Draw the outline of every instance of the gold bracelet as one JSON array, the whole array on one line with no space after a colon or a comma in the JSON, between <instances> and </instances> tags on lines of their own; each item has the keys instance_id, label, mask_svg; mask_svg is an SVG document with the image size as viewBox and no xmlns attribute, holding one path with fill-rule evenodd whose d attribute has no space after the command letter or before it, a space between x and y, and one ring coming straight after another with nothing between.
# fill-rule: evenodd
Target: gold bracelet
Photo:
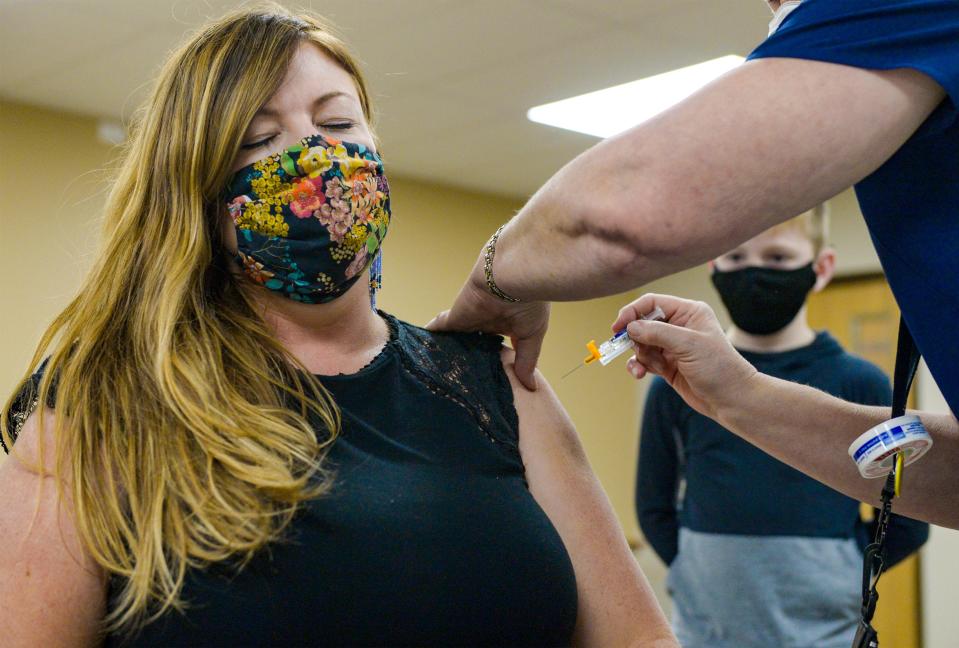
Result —
<instances>
[{"instance_id":1,"label":"gold bracelet","mask_svg":"<svg viewBox=\"0 0 959 648\"><path fill-rule=\"evenodd\" d=\"M497 297L502 300L509 303L515 303L521 300L510 296L504 293L496 284L493 277L492 270L493 259L495 254L495 245L498 238L505 226L505 224L499 227L489 240L485 248L485 276L487 285L490 292Z\"/></svg>"}]
</instances>

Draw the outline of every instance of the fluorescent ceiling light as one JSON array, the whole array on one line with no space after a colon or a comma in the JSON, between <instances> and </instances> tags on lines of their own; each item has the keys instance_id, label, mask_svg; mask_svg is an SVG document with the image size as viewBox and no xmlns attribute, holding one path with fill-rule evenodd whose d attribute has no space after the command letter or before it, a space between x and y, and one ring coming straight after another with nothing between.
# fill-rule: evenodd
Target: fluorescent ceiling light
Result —
<instances>
[{"instance_id":1,"label":"fluorescent ceiling light","mask_svg":"<svg viewBox=\"0 0 959 648\"><path fill-rule=\"evenodd\" d=\"M650 118L684 99L711 81L741 64L744 60L742 56L729 55L715 59L635 81L531 108L526 115L531 121L604 138L622 132Z\"/></svg>"},{"instance_id":2,"label":"fluorescent ceiling light","mask_svg":"<svg viewBox=\"0 0 959 648\"><path fill-rule=\"evenodd\" d=\"M126 132L124 127L121 123L110 120L102 119L97 122L97 137L102 142L111 145L118 145L123 143L126 138Z\"/></svg>"}]
</instances>

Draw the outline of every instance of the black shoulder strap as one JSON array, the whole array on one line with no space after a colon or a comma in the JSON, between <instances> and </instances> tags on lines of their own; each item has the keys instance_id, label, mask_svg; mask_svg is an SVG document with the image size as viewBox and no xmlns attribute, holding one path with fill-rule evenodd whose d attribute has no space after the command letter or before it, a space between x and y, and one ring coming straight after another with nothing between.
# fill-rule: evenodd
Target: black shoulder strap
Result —
<instances>
[{"instance_id":1,"label":"black shoulder strap","mask_svg":"<svg viewBox=\"0 0 959 648\"><path fill-rule=\"evenodd\" d=\"M852 648L879 648L878 635L871 623L879 597L876 588L884 567L884 546L891 510L891 503L895 495L896 463L888 476L881 494L882 505L877 520L875 537L872 543L865 548L864 555L862 590L862 605L859 625ZM900 318L900 323L895 368L893 380L893 394L891 418L896 418L905 414L907 398L918 366L920 354L904 319Z\"/></svg>"},{"instance_id":2,"label":"black shoulder strap","mask_svg":"<svg viewBox=\"0 0 959 648\"><path fill-rule=\"evenodd\" d=\"M900 319L899 335L893 384L892 419L905 414L906 403L918 365L921 356L904 319Z\"/></svg>"},{"instance_id":3,"label":"black shoulder strap","mask_svg":"<svg viewBox=\"0 0 959 648\"><path fill-rule=\"evenodd\" d=\"M5 427L14 444L27 419L37 408L41 382L50 360L49 355L41 363L37 369L21 386L7 413L6 420L2 422ZM50 409L55 407L57 383L57 376L55 373L50 387L46 404ZM10 450L0 434L0 448L4 453L9 454Z\"/></svg>"}]
</instances>

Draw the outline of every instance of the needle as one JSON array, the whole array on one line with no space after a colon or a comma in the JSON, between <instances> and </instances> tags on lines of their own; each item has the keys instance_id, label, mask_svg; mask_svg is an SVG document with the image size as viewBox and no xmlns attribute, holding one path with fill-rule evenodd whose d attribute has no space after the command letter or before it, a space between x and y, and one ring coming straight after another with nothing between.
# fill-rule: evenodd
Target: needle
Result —
<instances>
[{"instance_id":1,"label":"needle","mask_svg":"<svg viewBox=\"0 0 959 648\"><path fill-rule=\"evenodd\" d=\"M583 366L585 366L585 364L578 364L572 369L566 373L561 377L561 380L566 378L568 376Z\"/></svg>"}]
</instances>

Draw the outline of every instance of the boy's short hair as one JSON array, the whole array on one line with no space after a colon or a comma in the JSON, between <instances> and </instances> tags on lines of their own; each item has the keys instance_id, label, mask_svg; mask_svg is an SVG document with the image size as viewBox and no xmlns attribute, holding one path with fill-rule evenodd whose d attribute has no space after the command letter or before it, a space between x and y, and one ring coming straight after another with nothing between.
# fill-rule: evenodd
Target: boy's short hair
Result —
<instances>
[{"instance_id":1,"label":"boy's short hair","mask_svg":"<svg viewBox=\"0 0 959 648\"><path fill-rule=\"evenodd\" d=\"M829 224L829 208L828 203L822 203L814 208L776 226L770 229L774 232L798 228L812 241L815 256L827 245Z\"/></svg>"}]
</instances>

